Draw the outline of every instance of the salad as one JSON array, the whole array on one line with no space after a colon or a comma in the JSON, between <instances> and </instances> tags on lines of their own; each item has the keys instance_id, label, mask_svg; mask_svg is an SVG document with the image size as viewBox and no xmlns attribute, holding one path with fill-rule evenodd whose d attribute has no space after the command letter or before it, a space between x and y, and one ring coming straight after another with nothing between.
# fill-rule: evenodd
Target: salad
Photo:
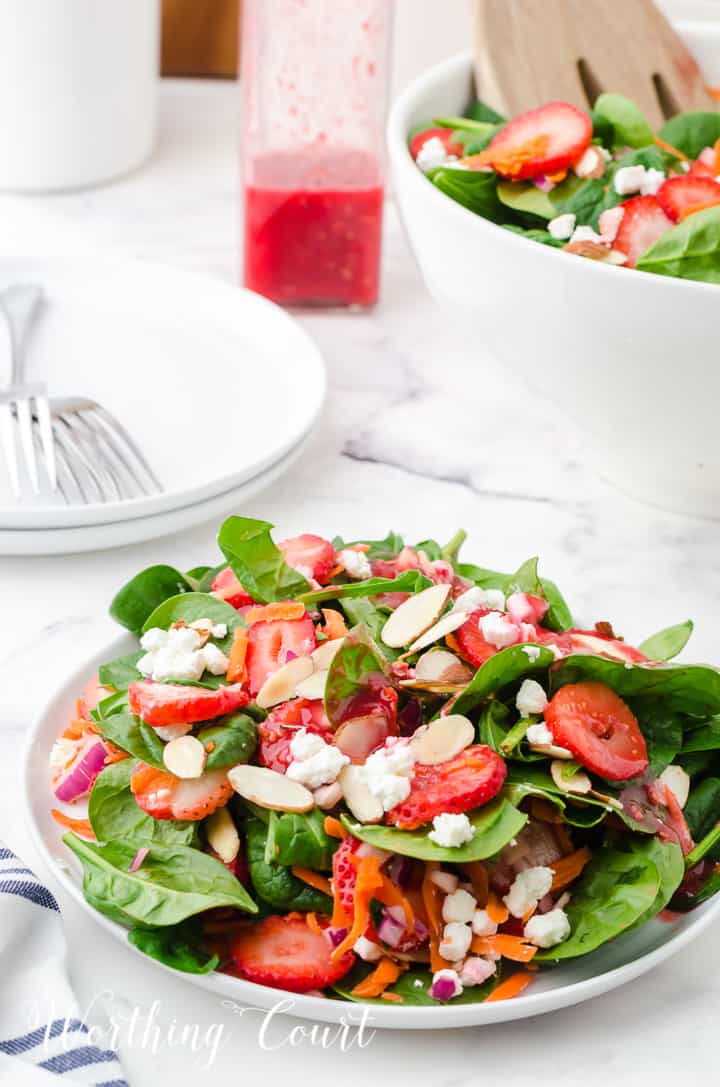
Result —
<instances>
[{"instance_id":1,"label":"salad","mask_svg":"<svg viewBox=\"0 0 720 1087\"><path fill-rule=\"evenodd\" d=\"M416 127L410 134L410 151L418 166L437 188L481 217L533 240L582 257L672 277L720 283L720 111L694 112L674 116L656 135L636 104L619 94L601 94L590 116L567 102L553 102L508 121L478 100L463 117L441 117Z\"/></svg>"},{"instance_id":2,"label":"salad","mask_svg":"<svg viewBox=\"0 0 720 1087\"><path fill-rule=\"evenodd\" d=\"M307 534L275 544L268 522L233 516L219 530L222 563L183 572L161 564L142 571L120 590L110 606L113 617L140 639L134 650L104 664L79 699L75 715L54 744L50 761L55 818L68 829L63 840L83 865L83 893L93 907L127 928L130 944L167 965L192 973L218 970L273 988L343 1000L427 1005L505 999L519 994L540 970L582 956L667 910L689 911L720 889L720 671L708 666L666 663L684 648L693 624L682 622L630 647L606 622L578 628L556 584L539 574L535 558L508 575L460 560L464 531L443 546L431 538L409 547L395 532L380 540L333 541Z\"/></svg>"}]
</instances>

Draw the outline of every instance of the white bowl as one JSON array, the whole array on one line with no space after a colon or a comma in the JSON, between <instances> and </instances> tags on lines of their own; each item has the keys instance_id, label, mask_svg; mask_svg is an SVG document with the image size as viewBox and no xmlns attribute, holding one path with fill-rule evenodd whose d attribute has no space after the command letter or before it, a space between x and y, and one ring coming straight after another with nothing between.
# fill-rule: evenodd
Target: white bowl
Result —
<instances>
[{"instance_id":1,"label":"white bowl","mask_svg":"<svg viewBox=\"0 0 720 1087\"><path fill-rule=\"evenodd\" d=\"M394 188L400 212L427 286L438 301L468 316L468 357L479 343L532 386L558 403L587 431L598 470L622 490L642 500L670 509L720 518L720 440L717 423L720 382L712 345L720 304L720 287L618 268L574 257L518 236L475 215L437 190L414 164L407 148L407 133L413 125L438 115L460 115L472 96L472 61L470 53L449 59L418 78L395 102L387 126Z\"/></svg>"}]
</instances>

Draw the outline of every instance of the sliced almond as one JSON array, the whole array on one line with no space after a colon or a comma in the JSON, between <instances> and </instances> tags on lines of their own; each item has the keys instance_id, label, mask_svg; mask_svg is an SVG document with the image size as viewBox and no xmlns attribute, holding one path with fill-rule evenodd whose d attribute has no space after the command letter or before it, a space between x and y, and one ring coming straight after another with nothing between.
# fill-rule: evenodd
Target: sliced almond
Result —
<instances>
[{"instance_id":1,"label":"sliced almond","mask_svg":"<svg viewBox=\"0 0 720 1087\"><path fill-rule=\"evenodd\" d=\"M384 743L390 733L390 724L385 714L377 712L357 717L350 718L342 723L335 733L334 740L336 746L355 763L363 763L370 754Z\"/></svg>"},{"instance_id":2,"label":"sliced almond","mask_svg":"<svg viewBox=\"0 0 720 1087\"><path fill-rule=\"evenodd\" d=\"M418 660L415 669L415 681L423 680L448 684L462 684L468 682L472 675L471 670L453 653L446 649L435 648L422 655Z\"/></svg>"},{"instance_id":3,"label":"sliced almond","mask_svg":"<svg viewBox=\"0 0 720 1087\"><path fill-rule=\"evenodd\" d=\"M456 630L466 622L468 615L465 611L454 611L445 615L408 647L407 654L415 653L431 645Z\"/></svg>"},{"instance_id":4,"label":"sliced almond","mask_svg":"<svg viewBox=\"0 0 720 1087\"><path fill-rule=\"evenodd\" d=\"M674 795L681 809L685 807L688 799L690 787L690 778L686 771L679 765L669 764L660 775L658 780L668 788Z\"/></svg>"},{"instance_id":5,"label":"sliced almond","mask_svg":"<svg viewBox=\"0 0 720 1087\"><path fill-rule=\"evenodd\" d=\"M295 688L295 693L297 697L313 700L323 699L328 675L328 671L315 671L308 677L300 681Z\"/></svg>"},{"instance_id":6,"label":"sliced almond","mask_svg":"<svg viewBox=\"0 0 720 1087\"><path fill-rule=\"evenodd\" d=\"M343 794L341 785L337 781L330 784L319 787L313 792L315 803L321 810L330 810L336 806L342 798Z\"/></svg>"},{"instance_id":7,"label":"sliced almond","mask_svg":"<svg viewBox=\"0 0 720 1087\"><path fill-rule=\"evenodd\" d=\"M305 786L271 769L245 764L240 764L229 771L227 776L235 792L259 806L271 809L292 812L305 812L311 810L314 805L313 795Z\"/></svg>"},{"instance_id":8,"label":"sliced almond","mask_svg":"<svg viewBox=\"0 0 720 1087\"><path fill-rule=\"evenodd\" d=\"M169 772L181 779L195 779L201 776L205 767L207 759L207 752L203 744L196 737L187 735L173 739L163 748L163 761Z\"/></svg>"},{"instance_id":9,"label":"sliced almond","mask_svg":"<svg viewBox=\"0 0 720 1087\"><path fill-rule=\"evenodd\" d=\"M338 779L343 791L345 801L353 816L361 823L366 824L379 822L383 816L383 807L381 801L370 792L364 780L361 767L353 764L344 767L340 774Z\"/></svg>"},{"instance_id":10,"label":"sliced almond","mask_svg":"<svg viewBox=\"0 0 720 1087\"><path fill-rule=\"evenodd\" d=\"M166 743L186 735L193 730L193 723L179 723L163 726L154 727L153 730L158 737Z\"/></svg>"},{"instance_id":11,"label":"sliced almond","mask_svg":"<svg viewBox=\"0 0 720 1087\"><path fill-rule=\"evenodd\" d=\"M624 812L624 807L621 801L615 797L604 794L594 789L591 789L588 795L604 803L609 807L614 809L620 812Z\"/></svg>"},{"instance_id":12,"label":"sliced almond","mask_svg":"<svg viewBox=\"0 0 720 1087\"><path fill-rule=\"evenodd\" d=\"M325 642L318 646L311 654L315 669L319 671L323 671L328 670L336 654L344 643L346 638L336 638Z\"/></svg>"},{"instance_id":13,"label":"sliced almond","mask_svg":"<svg viewBox=\"0 0 720 1087\"><path fill-rule=\"evenodd\" d=\"M574 758L573 754L567 749L551 744L529 744L530 750L556 760L570 760Z\"/></svg>"},{"instance_id":14,"label":"sliced almond","mask_svg":"<svg viewBox=\"0 0 720 1087\"><path fill-rule=\"evenodd\" d=\"M383 642L391 648L400 648L408 645L417 639L434 624L442 612L450 596L451 586L443 583L443 585L434 585L412 596L398 607L390 616L383 628L381 636Z\"/></svg>"},{"instance_id":15,"label":"sliced almond","mask_svg":"<svg viewBox=\"0 0 720 1087\"><path fill-rule=\"evenodd\" d=\"M294 697L297 684L311 675L314 670L313 662L309 656L294 658L283 665L268 677L258 693L256 701L261 708L268 708Z\"/></svg>"},{"instance_id":16,"label":"sliced almond","mask_svg":"<svg viewBox=\"0 0 720 1087\"><path fill-rule=\"evenodd\" d=\"M437 719L416 732L411 744L411 748L417 762L428 765L434 765L445 762L458 754L473 742L475 735L474 725L465 717L458 714L452 714Z\"/></svg>"},{"instance_id":17,"label":"sliced almond","mask_svg":"<svg viewBox=\"0 0 720 1087\"><path fill-rule=\"evenodd\" d=\"M441 694L456 695L461 693L465 690L467 683L458 684L452 683L417 680L399 680L399 686L404 689L424 691L432 693Z\"/></svg>"},{"instance_id":18,"label":"sliced almond","mask_svg":"<svg viewBox=\"0 0 720 1087\"><path fill-rule=\"evenodd\" d=\"M565 793L583 795L589 793L592 788L592 783L589 777L583 772L577 771L570 777L564 777L563 772L565 768L562 760L553 760L550 765L550 770L553 780L558 788Z\"/></svg>"},{"instance_id":19,"label":"sliced almond","mask_svg":"<svg viewBox=\"0 0 720 1087\"><path fill-rule=\"evenodd\" d=\"M240 849L240 839L236 827L227 807L221 807L206 819L205 826L208 843L224 863L231 864L236 858Z\"/></svg>"}]
</instances>

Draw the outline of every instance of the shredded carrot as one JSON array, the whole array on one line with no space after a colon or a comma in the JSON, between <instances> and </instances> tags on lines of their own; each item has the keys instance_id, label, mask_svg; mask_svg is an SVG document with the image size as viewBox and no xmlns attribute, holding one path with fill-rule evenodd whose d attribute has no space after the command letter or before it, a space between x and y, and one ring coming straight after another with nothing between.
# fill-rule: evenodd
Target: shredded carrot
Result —
<instances>
[{"instance_id":1,"label":"shredded carrot","mask_svg":"<svg viewBox=\"0 0 720 1087\"><path fill-rule=\"evenodd\" d=\"M471 943L471 949L478 955L498 954L509 960L523 963L528 962L534 957L539 948L526 942L523 937L504 934L498 934L494 936L483 937L475 936Z\"/></svg>"},{"instance_id":2,"label":"shredded carrot","mask_svg":"<svg viewBox=\"0 0 720 1087\"><path fill-rule=\"evenodd\" d=\"M353 915L352 924L348 933L345 938L333 951L331 955L333 959L341 958L365 932L370 921L370 901L383 886L383 877L380 871L381 859L375 856L366 856L361 858L358 866L354 892Z\"/></svg>"},{"instance_id":3,"label":"shredded carrot","mask_svg":"<svg viewBox=\"0 0 720 1087\"><path fill-rule=\"evenodd\" d=\"M323 930L318 920L315 912L309 912L304 916L308 927L314 934L322 934Z\"/></svg>"},{"instance_id":4,"label":"shredded carrot","mask_svg":"<svg viewBox=\"0 0 720 1087\"><path fill-rule=\"evenodd\" d=\"M248 636L244 627L237 627L235 631L233 643L228 658L227 678L230 683L244 682L246 678L246 659L248 644Z\"/></svg>"},{"instance_id":5,"label":"shredded carrot","mask_svg":"<svg viewBox=\"0 0 720 1087\"><path fill-rule=\"evenodd\" d=\"M478 169L486 166L490 166L503 176L512 180L517 178L527 164L543 156L547 151L549 144L549 137L543 133L520 146L512 147L488 147L483 151L462 159L462 164L471 169Z\"/></svg>"},{"instance_id":6,"label":"shredded carrot","mask_svg":"<svg viewBox=\"0 0 720 1087\"><path fill-rule=\"evenodd\" d=\"M539 905L536 903L528 909L522 918L523 925L527 923L535 913Z\"/></svg>"},{"instance_id":7,"label":"shredded carrot","mask_svg":"<svg viewBox=\"0 0 720 1087\"><path fill-rule=\"evenodd\" d=\"M343 840L347 836L347 832L341 822L337 819L331 816L326 816L323 822L323 827L326 834L330 837Z\"/></svg>"},{"instance_id":8,"label":"shredded carrot","mask_svg":"<svg viewBox=\"0 0 720 1087\"><path fill-rule=\"evenodd\" d=\"M586 846L552 863L553 877L551 891L555 892L563 889L575 880L581 873L591 858L591 852Z\"/></svg>"},{"instance_id":9,"label":"shredded carrot","mask_svg":"<svg viewBox=\"0 0 720 1087\"><path fill-rule=\"evenodd\" d=\"M76 819L69 816L56 809L51 809L51 814L55 821L73 831L79 835L90 840L95 840L95 836L91 826L88 820Z\"/></svg>"},{"instance_id":10,"label":"shredded carrot","mask_svg":"<svg viewBox=\"0 0 720 1087\"><path fill-rule=\"evenodd\" d=\"M498 985L492 993L486 998L485 1002L491 1002L514 998L522 992L533 979L531 973L519 972L512 975Z\"/></svg>"},{"instance_id":11,"label":"shredded carrot","mask_svg":"<svg viewBox=\"0 0 720 1087\"><path fill-rule=\"evenodd\" d=\"M566 170L561 170L554 173L545 175L547 180L555 184L559 184L566 179L568 171Z\"/></svg>"},{"instance_id":12,"label":"shredded carrot","mask_svg":"<svg viewBox=\"0 0 720 1087\"><path fill-rule=\"evenodd\" d=\"M709 95L715 99L716 101L720 101L720 87L707 86L706 89Z\"/></svg>"},{"instance_id":13,"label":"shredded carrot","mask_svg":"<svg viewBox=\"0 0 720 1087\"><path fill-rule=\"evenodd\" d=\"M463 656L462 651L459 643L454 635L452 633L445 635L445 640L448 647L457 654Z\"/></svg>"},{"instance_id":14,"label":"shredded carrot","mask_svg":"<svg viewBox=\"0 0 720 1087\"><path fill-rule=\"evenodd\" d=\"M509 916L509 911L505 905L501 901L494 892L490 891L488 896L488 900L486 908L489 919L496 924L500 925L506 922Z\"/></svg>"},{"instance_id":15,"label":"shredded carrot","mask_svg":"<svg viewBox=\"0 0 720 1087\"><path fill-rule=\"evenodd\" d=\"M431 879L432 873L439 869L439 864L429 861L426 865L421 890L422 898L426 913L429 932L430 966L433 972L447 967L448 963L439 953L439 946L443 929L443 922L438 888Z\"/></svg>"},{"instance_id":16,"label":"shredded carrot","mask_svg":"<svg viewBox=\"0 0 720 1087\"><path fill-rule=\"evenodd\" d=\"M328 584L332 582L333 578L344 572L345 567L341 564L338 564L331 569L321 583L324 584Z\"/></svg>"},{"instance_id":17,"label":"shredded carrot","mask_svg":"<svg viewBox=\"0 0 720 1087\"><path fill-rule=\"evenodd\" d=\"M97 725L92 721L81 717L73 720L65 729L62 734L62 738L73 739L79 739L89 733L98 733Z\"/></svg>"},{"instance_id":18,"label":"shredded carrot","mask_svg":"<svg viewBox=\"0 0 720 1087\"><path fill-rule=\"evenodd\" d=\"M353 996L361 998L371 998L381 996L389 985L393 984L407 967L386 957L381 960L376 968L362 981L351 990Z\"/></svg>"},{"instance_id":19,"label":"shredded carrot","mask_svg":"<svg viewBox=\"0 0 720 1087\"><path fill-rule=\"evenodd\" d=\"M487 870L485 866L482 862L470 862L461 866L468 877L472 885L474 894L479 906L484 909L488 901L489 893L489 884Z\"/></svg>"},{"instance_id":20,"label":"shredded carrot","mask_svg":"<svg viewBox=\"0 0 720 1087\"><path fill-rule=\"evenodd\" d=\"M404 999L401 994L397 993L389 992L385 992L381 994L381 998L386 1001L393 1003L397 1003L401 1004L404 1003Z\"/></svg>"},{"instance_id":21,"label":"shredded carrot","mask_svg":"<svg viewBox=\"0 0 720 1087\"><path fill-rule=\"evenodd\" d=\"M683 221L692 215L712 207L717 207L720 203L720 199L716 199L714 200L699 202L685 206L680 212L679 221Z\"/></svg>"},{"instance_id":22,"label":"shredded carrot","mask_svg":"<svg viewBox=\"0 0 720 1087\"><path fill-rule=\"evenodd\" d=\"M209 754L213 752L216 746L215 742L211 740L204 745L207 753Z\"/></svg>"},{"instance_id":23,"label":"shredded carrot","mask_svg":"<svg viewBox=\"0 0 720 1087\"><path fill-rule=\"evenodd\" d=\"M322 629L326 635L328 640L333 640L347 636L348 630L344 618L341 613L333 609L327 609L321 609L324 622Z\"/></svg>"},{"instance_id":24,"label":"shredded carrot","mask_svg":"<svg viewBox=\"0 0 720 1087\"><path fill-rule=\"evenodd\" d=\"M115 747L106 741L106 745L109 749L105 759L105 764L106 766L114 764L124 760L130 757L127 752Z\"/></svg>"},{"instance_id":25,"label":"shredded carrot","mask_svg":"<svg viewBox=\"0 0 720 1087\"><path fill-rule=\"evenodd\" d=\"M267 622L279 620L294 620L303 618L306 611L304 604L293 601L280 601L249 609L245 617L247 624L251 625L257 622Z\"/></svg>"},{"instance_id":26,"label":"shredded carrot","mask_svg":"<svg viewBox=\"0 0 720 1087\"><path fill-rule=\"evenodd\" d=\"M414 929L415 921L414 911L411 902L406 898L395 884L386 876L382 874L382 886L376 893L374 897L384 905L401 907L404 911L407 931L411 933Z\"/></svg>"},{"instance_id":27,"label":"shredded carrot","mask_svg":"<svg viewBox=\"0 0 720 1087\"><path fill-rule=\"evenodd\" d=\"M291 871L293 875L308 885L332 897L332 890L330 882L326 877L307 868L299 866L291 866Z\"/></svg>"},{"instance_id":28,"label":"shredded carrot","mask_svg":"<svg viewBox=\"0 0 720 1087\"><path fill-rule=\"evenodd\" d=\"M671 144L656 135L654 139L655 144L661 149L672 155L682 161L690 162L690 158Z\"/></svg>"},{"instance_id":29,"label":"shredded carrot","mask_svg":"<svg viewBox=\"0 0 720 1087\"><path fill-rule=\"evenodd\" d=\"M716 176L720 174L720 138L715 141L714 147L715 157L713 172Z\"/></svg>"}]
</instances>

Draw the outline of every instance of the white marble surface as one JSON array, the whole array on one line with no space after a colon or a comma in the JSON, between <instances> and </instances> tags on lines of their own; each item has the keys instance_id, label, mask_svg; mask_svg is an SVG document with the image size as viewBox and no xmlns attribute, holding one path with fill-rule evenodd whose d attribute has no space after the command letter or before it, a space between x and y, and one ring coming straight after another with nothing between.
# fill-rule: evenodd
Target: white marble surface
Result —
<instances>
[{"instance_id":1,"label":"white marble surface","mask_svg":"<svg viewBox=\"0 0 720 1087\"><path fill-rule=\"evenodd\" d=\"M410 537L450 536L458 525L470 531L467 555L488 566L511 569L532 554L541 554L544 571L559 580L579 616L611 620L632 640L691 615L696 621L693 656L716 661L720 656L715 635L720 591L716 526L639 506L611 490L591 474L580 435L547 403L531 397L482 353L482 330L454 328L424 291L391 206L387 219L382 303L370 315L314 314L302 319L326 355L331 389L327 411L310 448L288 476L257 498L248 512L269 519L288 535L304 530L351 536L397 529ZM201 1082L207 1053L167 1044L170 1024L223 1024L222 1048L209 1075L293 1083L301 1073L320 1087L342 1080L353 1087L381 1077L402 1087L418 1081L460 1087L491 1075L509 1087L524 1084L666 1083L681 1068L700 1077L714 1058L720 931L717 927L686 953L621 991L549 1017L481 1030L429 1035L378 1034L367 1048L346 1053L305 1043L264 1052L258 1044L257 1022L236 1017L211 997L127 954L73 905L65 902L73 974L83 1003L110 989L119 1008L148 1010L159 1000L160 1053L139 1036L121 1048L132 1087L154 1087L159 1074L179 1085ZM159 148L147 168L111 186L87 192L35 199L35 206L77 225L78 233L119 253L156 259L233 281L237 254L236 95L231 84L164 84ZM113 630L104 615L110 595L127 577L155 560L184 567L215 559L213 524L183 534L112 552L58 558L1 560L0 701L0 836L34 861L20 807L20 754L28 721L58 680ZM289 1026L276 1028L270 1042L273 1047L287 1038Z\"/></svg>"}]
</instances>

